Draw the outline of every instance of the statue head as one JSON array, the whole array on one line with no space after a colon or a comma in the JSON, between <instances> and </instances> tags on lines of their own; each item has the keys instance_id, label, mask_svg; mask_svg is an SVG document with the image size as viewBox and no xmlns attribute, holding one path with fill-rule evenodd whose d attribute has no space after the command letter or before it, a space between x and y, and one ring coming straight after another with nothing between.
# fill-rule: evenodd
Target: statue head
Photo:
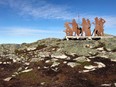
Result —
<instances>
[{"instance_id":1,"label":"statue head","mask_svg":"<svg viewBox=\"0 0 116 87\"><path fill-rule=\"evenodd\" d=\"M74 19L72 19L73 24L75 22L77 21Z\"/></svg>"}]
</instances>

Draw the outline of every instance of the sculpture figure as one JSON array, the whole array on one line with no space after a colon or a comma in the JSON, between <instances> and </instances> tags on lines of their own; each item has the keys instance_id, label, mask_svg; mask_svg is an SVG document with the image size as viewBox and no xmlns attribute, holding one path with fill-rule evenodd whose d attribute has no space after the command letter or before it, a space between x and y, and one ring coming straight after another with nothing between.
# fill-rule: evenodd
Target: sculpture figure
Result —
<instances>
[{"instance_id":1,"label":"sculpture figure","mask_svg":"<svg viewBox=\"0 0 116 87\"><path fill-rule=\"evenodd\" d=\"M99 21L100 25L100 32L101 36L104 36L104 30L103 27L105 26L103 26L106 21L103 19L101 17Z\"/></svg>"},{"instance_id":2,"label":"sculpture figure","mask_svg":"<svg viewBox=\"0 0 116 87\"><path fill-rule=\"evenodd\" d=\"M90 27L91 29L91 24L89 19L87 19L87 31L86 36L91 36L91 32Z\"/></svg>"},{"instance_id":3,"label":"sculpture figure","mask_svg":"<svg viewBox=\"0 0 116 87\"><path fill-rule=\"evenodd\" d=\"M78 35L79 37L80 31L78 28L78 23L77 25L75 18L74 20L73 18L72 23L69 24L72 24L72 29L74 33L74 36Z\"/></svg>"},{"instance_id":4,"label":"sculpture figure","mask_svg":"<svg viewBox=\"0 0 116 87\"><path fill-rule=\"evenodd\" d=\"M82 20L82 36L84 36L84 32L86 37L87 31L87 23L84 17Z\"/></svg>"},{"instance_id":5,"label":"sculpture figure","mask_svg":"<svg viewBox=\"0 0 116 87\"><path fill-rule=\"evenodd\" d=\"M98 17L95 18L95 22L94 25L95 23L94 36L98 35L99 36L103 36L104 35L104 31L103 27L105 26L103 26L105 22L105 20L101 18L99 20Z\"/></svg>"},{"instance_id":6,"label":"sculpture figure","mask_svg":"<svg viewBox=\"0 0 116 87\"><path fill-rule=\"evenodd\" d=\"M100 26L98 17L95 18L95 23L92 24L95 24L94 35L94 36L98 35L98 36L102 35L100 33Z\"/></svg>"},{"instance_id":7,"label":"sculpture figure","mask_svg":"<svg viewBox=\"0 0 116 87\"><path fill-rule=\"evenodd\" d=\"M64 31L66 34L66 36L73 36L73 32L71 28L72 27L70 27L68 22L65 23L66 30Z\"/></svg>"},{"instance_id":8,"label":"sculpture figure","mask_svg":"<svg viewBox=\"0 0 116 87\"><path fill-rule=\"evenodd\" d=\"M101 18L99 19L97 16L95 19L95 22L92 23L95 25L95 28L93 32L92 35L91 34L91 29L90 31L91 25L90 21L88 18L87 21L84 17L82 20L82 24L80 25L83 26L79 28L78 24L77 24L75 19L72 20L72 23L66 22L65 24L66 30L64 31L66 34L66 36L74 36L78 35L78 37L81 33L81 36L87 36L92 36L94 32L94 36L97 36L95 35L99 36L103 36L104 35L104 31L103 27L104 27L105 20ZM71 23L72 27L71 29L70 25Z\"/></svg>"}]
</instances>

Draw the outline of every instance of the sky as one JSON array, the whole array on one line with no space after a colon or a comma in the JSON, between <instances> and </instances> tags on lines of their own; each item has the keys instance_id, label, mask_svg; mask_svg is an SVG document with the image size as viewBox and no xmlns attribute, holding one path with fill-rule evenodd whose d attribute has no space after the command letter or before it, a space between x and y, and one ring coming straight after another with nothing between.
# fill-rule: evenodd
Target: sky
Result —
<instances>
[{"instance_id":1,"label":"sky","mask_svg":"<svg viewBox=\"0 0 116 87\"><path fill-rule=\"evenodd\" d=\"M64 23L67 22L71 22L74 17L78 23L81 24L82 17L83 18L90 19L91 23L94 22L94 18L96 17L101 18L101 17L106 20L106 22L104 26L104 32L108 34L116 35L116 0L0 0L0 44L5 43L30 43L41 39L48 38L63 38L65 37L65 33L62 31L65 30ZM94 25L91 26L93 26L91 30L95 29L94 28Z\"/></svg>"}]
</instances>

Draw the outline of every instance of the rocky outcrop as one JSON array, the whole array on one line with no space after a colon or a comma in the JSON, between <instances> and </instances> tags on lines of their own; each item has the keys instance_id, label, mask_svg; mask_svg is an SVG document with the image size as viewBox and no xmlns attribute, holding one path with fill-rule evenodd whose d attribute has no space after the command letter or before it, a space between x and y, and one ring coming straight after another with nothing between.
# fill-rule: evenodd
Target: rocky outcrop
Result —
<instances>
[{"instance_id":1,"label":"rocky outcrop","mask_svg":"<svg viewBox=\"0 0 116 87\"><path fill-rule=\"evenodd\" d=\"M116 76L115 74L116 70L115 65L116 67L116 50L115 52L116 46L116 38L107 40L108 39L106 39L98 41L83 41L85 40L79 41L66 41L58 39L53 39L48 38L48 39L41 40L33 43L28 44L24 43L20 45L0 45L0 83L0 87L73 87L71 86L78 87L105 87L103 86L115 87L115 82ZM112 46L109 45L112 44Z\"/></svg>"}]
</instances>

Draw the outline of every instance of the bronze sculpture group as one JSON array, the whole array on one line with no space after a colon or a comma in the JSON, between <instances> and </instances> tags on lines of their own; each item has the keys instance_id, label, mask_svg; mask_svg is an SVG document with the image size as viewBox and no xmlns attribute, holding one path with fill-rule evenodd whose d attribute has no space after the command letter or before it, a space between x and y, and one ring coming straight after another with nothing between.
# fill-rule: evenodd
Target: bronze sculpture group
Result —
<instances>
[{"instance_id":1,"label":"bronze sculpture group","mask_svg":"<svg viewBox=\"0 0 116 87\"><path fill-rule=\"evenodd\" d=\"M94 31L92 33L91 31L91 22L90 21L88 18L87 21L84 17L82 20L82 23L80 28L77 22L76 24L76 20L74 18L71 23L69 22L65 22L65 25L64 23L66 30L64 31L66 34L66 36L93 36L94 33L94 36L104 36L104 29L103 29L105 21L103 18L100 18L96 17L95 20L96 21L92 23L93 24L95 25ZM71 24L72 26L73 27L70 26Z\"/></svg>"}]
</instances>

